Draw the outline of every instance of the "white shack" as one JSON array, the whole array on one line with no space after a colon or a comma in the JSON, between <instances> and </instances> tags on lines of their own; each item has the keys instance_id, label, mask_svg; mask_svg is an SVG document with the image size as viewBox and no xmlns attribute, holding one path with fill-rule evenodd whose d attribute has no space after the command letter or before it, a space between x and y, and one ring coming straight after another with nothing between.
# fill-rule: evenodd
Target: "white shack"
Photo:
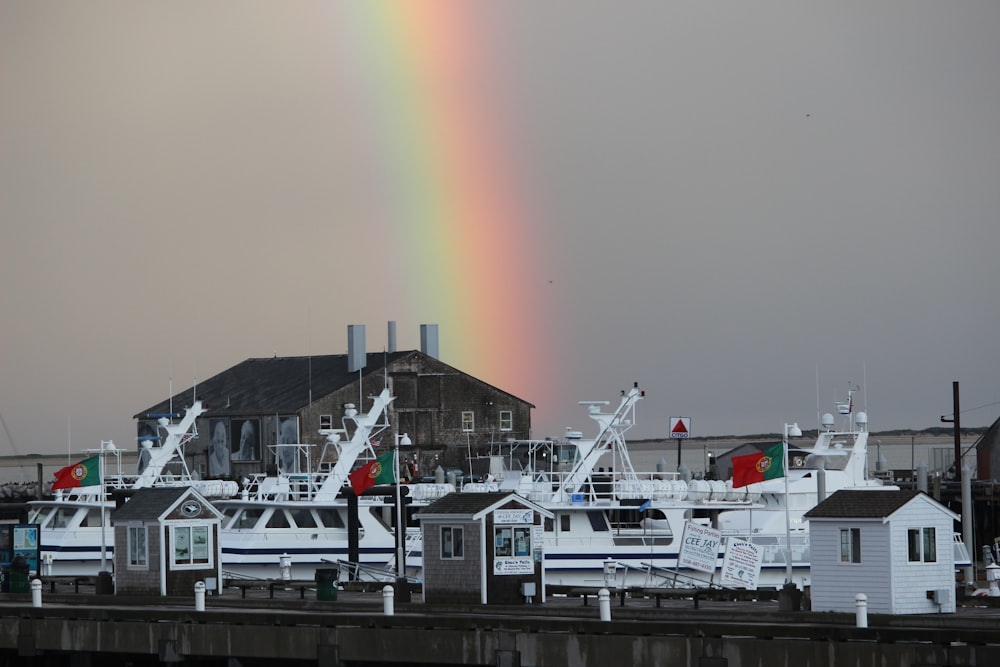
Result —
<instances>
[{"instance_id":1,"label":"white shack","mask_svg":"<svg viewBox=\"0 0 1000 667\"><path fill-rule=\"evenodd\" d=\"M839 490L803 516L809 520L811 551L811 598L813 611L855 612L855 595L866 594L869 612L898 614L954 613L956 608L954 551L952 542L955 522L960 517L923 492L910 490Z\"/></svg>"}]
</instances>

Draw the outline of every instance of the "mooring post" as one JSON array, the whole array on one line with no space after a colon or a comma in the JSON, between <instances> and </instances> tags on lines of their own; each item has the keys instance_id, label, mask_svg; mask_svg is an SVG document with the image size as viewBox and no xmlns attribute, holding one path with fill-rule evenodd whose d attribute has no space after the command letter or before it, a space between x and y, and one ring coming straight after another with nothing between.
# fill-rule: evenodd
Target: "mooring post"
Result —
<instances>
[{"instance_id":1,"label":"mooring post","mask_svg":"<svg viewBox=\"0 0 1000 667\"><path fill-rule=\"evenodd\" d=\"M384 615L389 616L394 615L394 589L392 585L387 585L382 589L383 601Z\"/></svg>"},{"instance_id":2,"label":"mooring post","mask_svg":"<svg viewBox=\"0 0 1000 667\"><path fill-rule=\"evenodd\" d=\"M38 608L42 606L42 581L36 578L30 582L30 588L33 607Z\"/></svg>"},{"instance_id":3,"label":"mooring post","mask_svg":"<svg viewBox=\"0 0 1000 667\"><path fill-rule=\"evenodd\" d=\"M856 627L861 628L868 628L867 610L867 599L866 595L862 593L858 593L855 597L856 607Z\"/></svg>"},{"instance_id":4,"label":"mooring post","mask_svg":"<svg viewBox=\"0 0 1000 667\"><path fill-rule=\"evenodd\" d=\"M598 593L600 616L601 621L611 621L611 612L610 593L607 588L601 588Z\"/></svg>"},{"instance_id":5,"label":"mooring post","mask_svg":"<svg viewBox=\"0 0 1000 667\"><path fill-rule=\"evenodd\" d=\"M206 586L203 581L198 581L194 584L195 606L195 610L199 612L205 611L205 604Z\"/></svg>"}]
</instances>

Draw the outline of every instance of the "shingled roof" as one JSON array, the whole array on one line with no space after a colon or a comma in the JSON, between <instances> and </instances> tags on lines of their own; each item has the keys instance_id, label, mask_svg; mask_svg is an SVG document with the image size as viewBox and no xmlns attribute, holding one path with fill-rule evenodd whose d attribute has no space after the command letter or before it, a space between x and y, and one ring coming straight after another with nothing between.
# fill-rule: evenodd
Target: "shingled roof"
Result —
<instances>
[{"instance_id":1,"label":"shingled roof","mask_svg":"<svg viewBox=\"0 0 1000 667\"><path fill-rule=\"evenodd\" d=\"M259 414L263 411L278 413L293 413L309 405L310 399L324 396L342 388L357 380L357 372L348 372L347 355L324 355L320 356L250 358L186 390L135 415L138 420L153 414L163 414L192 404L195 399L203 401L214 416ZM389 353L367 353L364 373L368 375L401 358L418 352L412 350Z\"/></svg>"},{"instance_id":2,"label":"shingled roof","mask_svg":"<svg viewBox=\"0 0 1000 667\"><path fill-rule=\"evenodd\" d=\"M804 515L806 519L821 518L876 518L885 519L918 495L927 495L918 490L839 490Z\"/></svg>"},{"instance_id":3,"label":"shingled roof","mask_svg":"<svg viewBox=\"0 0 1000 667\"><path fill-rule=\"evenodd\" d=\"M182 496L188 491L190 487L162 487L160 488L148 488L139 490L122 506L113 511L110 516L111 522L155 518L160 516L165 512Z\"/></svg>"},{"instance_id":4,"label":"shingled roof","mask_svg":"<svg viewBox=\"0 0 1000 667\"><path fill-rule=\"evenodd\" d=\"M548 517L552 516L550 512L523 497L508 491L499 492L465 492L448 494L430 504L419 513L418 517L449 515L472 517L498 503L508 498L526 507L531 508Z\"/></svg>"}]
</instances>

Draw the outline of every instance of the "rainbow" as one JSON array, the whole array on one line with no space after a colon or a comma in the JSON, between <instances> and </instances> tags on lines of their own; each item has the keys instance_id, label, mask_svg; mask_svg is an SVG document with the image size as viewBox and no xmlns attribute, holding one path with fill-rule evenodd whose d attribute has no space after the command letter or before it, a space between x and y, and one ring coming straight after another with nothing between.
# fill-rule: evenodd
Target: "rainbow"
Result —
<instances>
[{"instance_id":1,"label":"rainbow","mask_svg":"<svg viewBox=\"0 0 1000 667\"><path fill-rule=\"evenodd\" d=\"M518 145L492 98L497 94L486 8L467 2L371 2L334 3L330 19L337 25L338 55L358 84L354 90L359 141L378 146L364 161L365 180L378 194L377 224L385 229L389 251L385 267L393 273L409 318L440 325L441 360L541 407L552 389L553 359L543 328L547 316L541 298L548 281L537 249L546 245L525 184L518 182L510 147Z\"/></svg>"}]
</instances>

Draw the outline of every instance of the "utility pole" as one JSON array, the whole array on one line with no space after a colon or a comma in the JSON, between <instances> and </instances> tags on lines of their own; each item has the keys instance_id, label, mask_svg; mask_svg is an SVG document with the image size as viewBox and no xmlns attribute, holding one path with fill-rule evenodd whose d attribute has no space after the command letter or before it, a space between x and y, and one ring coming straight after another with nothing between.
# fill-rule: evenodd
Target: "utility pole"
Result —
<instances>
[{"instance_id":1,"label":"utility pole","mask_svg":"<svg viewBox=\"0 0 1000 667\"><path fill-rule=\"evenodd\" d=\"M943 423L954 423L954 461L955 481L961 481L961 445L960 422L959 391L959 381L953 381L953 419L947 419L946 416L941 416L940 421Z\"/></svg>"}]
</instances>

